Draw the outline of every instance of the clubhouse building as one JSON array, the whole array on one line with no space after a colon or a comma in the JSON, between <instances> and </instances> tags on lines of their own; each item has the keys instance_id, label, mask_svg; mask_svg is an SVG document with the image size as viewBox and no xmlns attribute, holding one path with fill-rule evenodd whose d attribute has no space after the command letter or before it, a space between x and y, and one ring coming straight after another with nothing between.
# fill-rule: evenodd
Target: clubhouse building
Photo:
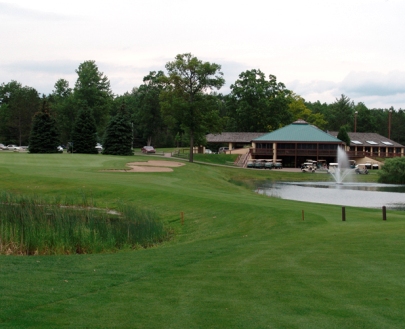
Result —
<instances>
[{"instance_id":1,"label":"clubhouse building","mask_svg":"<svg viewBox=\"0 0 405 329\"><path fill-rule=\"evenodd\" d=\"M338 139L336 132L326 132L302 120L297 120L291 124L269 133L224 133L216 135L210 134L206 136L207 142L225 145L229 147L230 152L236 148L244 147L250 159L264 159L276 161L282 161L284 167L292 167L297 168L302 163L309 159L318 161L323 160L329 163L336 162L337 150L338 147L345 149L350 159L357 160L367 157L376 157L383 158L399 156L404 156L404 146L380 135L372 133L348 133L351 142L348 146L342 141Z\"/></svg>"}]
</instances>

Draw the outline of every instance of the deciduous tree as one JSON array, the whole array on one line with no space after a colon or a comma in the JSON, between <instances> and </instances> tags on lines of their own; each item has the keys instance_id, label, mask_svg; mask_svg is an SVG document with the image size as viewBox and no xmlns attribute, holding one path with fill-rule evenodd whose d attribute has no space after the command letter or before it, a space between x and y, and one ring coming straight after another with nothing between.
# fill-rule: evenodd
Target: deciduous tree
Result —
<instances>
[{"instance_id":1,"label":"deciduous tree","mask_svg":"<svg viewBox=\"0 0 405 329\"><path fill-rule=\"evenodd\" d=\"M33 115L40 109L40 98L38 93L34 88L26 86L24 87L19 83L15 81L10 81L12 82L0 85L0 136L3 143L11 143L21 145L28 144Z\"/></svg>"},{"instance_id":2,"label":"deciduous tree","mask_svg":"<svg viewBox=\"0 0 405 329\"><path fill-rule=\"evenodd\" d=\"M216 89L220 89L225 83L220 65L214 63L204 62L189 53L177 55L174 61L166 63L167 75L159 79L165 84L165 88L160 97L162 109L167 122L172 126L179 126L189 136L190 144L190 150L189 161L193 163L193 150L195 140L207 133L213 124L217 124L220 120L218 109L213 108L209 98L205 96L209 90Z\"/></svg>"},{"instance_id":3,"label":"deciduous tree","mask_svg":"<svg viewBox=\"0 0 405 329\"><path fill-rule=\"evenodd\" d=\"M54 88L55 88L49 96L50 105L52 109L55 114L58 127L61 137L61 141L65 144L71 139L71 135L78 110L77 102L74 101L73 92L69 86L69 82L64 79L60 79L55 83Z\"/></svg>"},{"instance_id":4,"label":"deciduous tree","mask_svg":"<svg viewBox=\"0 0 405 329\"><path fill-rule=\"evenodd\" d=\"M376 132L377 130L376 119L373 115L372 111L371 111L366 107L364 103L360 102L358 104L354 106L353 111L354 111L353 116L353 132L354 130L354 120L356 120L356 132ZM356 115L356 118L354 116Z\"/></svg>"},{"instance_id":5,"label":"deciduous tree","mask_svg":"<svg viewBox=\"0 0 405 329\"><path fill-rule=\"evenodd\" d=\"M405 111L401 109L397 110L399 111L392 110L391 127L391 139L403 145L405 144L405 134L404 130L405 124Z\"/></svg>"},{"instance_id":6,"label":"deciduous tree","mask_svg":"<svg viewBox=\"0 0 405 329\"><path fill-rule=\"evenodd\" d=\"M290 101L289 96L291 92L287 89L283 83L277 81L275 75L269 75L269 80L266 80L264 73L259 70L253 69L240 73L239 78L231 87L230 103L233 108L233 114L239 131L250 132L267 132L291 123L292 119L291 113L288 109L288 105Z\"/></svg>"},{"instance_id":7,"label":"deciduous tree","mask_svg":"<svg viewBox=\"0 0 405 329\"><path fill-rule=\"evenodd\" d=\"M153 71L143 78L144 83L140 86L137 92L138 105L136 112L136 121L138 130L146 141L146 145L151 145L152 139L158 135L164 128L164 125L161 113L161 108L159 100L160 94L164 88L164 84L161 80L164 74L161 70L157 72Z\"/></svg>"},{"instance_id":8,"label":"deciduous tree","mask_svg":"<svg viewBox=\"0 0 405 329\"><path fill-rule=\"evenodd\" d=\"M317 127L322 130L326 128L327 123L322 113L314 113L307 107L304 99L300 96L294 93L290 94L290 101L288 107L293 117L293 121L300 119L304 120L309 123Z\"/></svg>"}]
</instances>

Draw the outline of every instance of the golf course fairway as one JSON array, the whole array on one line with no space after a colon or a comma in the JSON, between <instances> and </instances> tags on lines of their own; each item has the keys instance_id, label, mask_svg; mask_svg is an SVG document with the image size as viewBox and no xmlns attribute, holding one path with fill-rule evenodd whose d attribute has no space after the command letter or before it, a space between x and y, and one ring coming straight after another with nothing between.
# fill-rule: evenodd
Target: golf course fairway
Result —
<instances>
[{"instance_id":1,"label":"golf course fairway","mask_svg":"<svg viewBox=\"0 0 405 329\"><path fill-rule=\"evenodd\" d=\"M0 255L0 328L340 328L403 328L405 324L405 211L387 211L387 221L382 220L381 209L346 208L346 221L342 221L340 206L289 201L255 194L251 184L256 180L277 180L302 179L302 174L279 171L252 170L187 162L169 172L120 172L128 163L151 160L182 161L151 156L134 156L126 157L99 155L61 154L46 155L4 152L0 156L0 191L24 195L38 195L46 199L80 198L81 194L93 200L97 207L112 209L123 203L154 210L173 234L170 240L146 249L124 250L113 253L29 256ZM377 178L369 174L368 181Z\"/></svg>"}]
</instances>

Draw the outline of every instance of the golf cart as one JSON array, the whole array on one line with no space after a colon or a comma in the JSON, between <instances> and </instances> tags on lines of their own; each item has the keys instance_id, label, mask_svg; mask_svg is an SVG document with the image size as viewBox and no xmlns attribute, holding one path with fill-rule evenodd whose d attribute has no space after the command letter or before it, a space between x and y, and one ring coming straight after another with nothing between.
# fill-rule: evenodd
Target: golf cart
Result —
<instances>
[{"instance_id":1,"label":"golf cart","mask_svg":"<svg viewBox=\"0 0 405 329\"><path fill-rule=\"evenodd\" d=\"M314 173L316 169L316 165L315 165L311 162L306 162L302 164L301 167L302 172L310 172Z\"/></svg>"},{"instance_id":2,"label":"golf cart","mask_svg":"<svg viewBox=\"0 0 405 329\"><path fill-rule=\"evenodd\" d=\"M369 172L366 166L367 165L361 164L357 165L356 164L355 170L356 174L368 174Z\"/></svg>"},{"instance_id":3,"label":"golf cart","mask_svg":"<svg viewBox=\"0 0 405 329\"><path fill-rule=\"evenodd\" d=\"M339 166L339 164L337 163L329 163L329 167L327 171L327 172L331 174L335 174L339 169L340 171Z\"/></svg>"}]
</instances>

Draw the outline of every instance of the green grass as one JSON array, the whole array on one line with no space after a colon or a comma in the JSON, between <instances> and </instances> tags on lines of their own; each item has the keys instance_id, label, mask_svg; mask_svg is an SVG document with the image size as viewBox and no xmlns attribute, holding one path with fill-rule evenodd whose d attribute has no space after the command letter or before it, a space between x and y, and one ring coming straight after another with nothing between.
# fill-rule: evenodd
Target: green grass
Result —
<instances>
[{"instance_id":1,"label":"green grass","mask_svg":"<svg viewBox=\"0 0 405 329\"><path fill-rule=\"evenodd\" d=\"M171 173L124 173L100 172L101 169L124 168L126 163L151 157L121 157L71 154L37 155L12 153L0 154L0 189L23 195L40 195L44 198L67 197L76 198L84 193L91 196L98 207L117 208L121 204L146 207L156 212L175 233L173 239L153 248L107 254L56 256L0 256L0 328L7 328L321 328L401 328L405 322L405 293L403 275L405 271L405 212L388 211L386 223L382 221L381 210L346 207L346 222L341 222L341 208L336 206L296 202L257 195L249 187L251 182L267 179L273 180L330 179L326 174L307 175L280 171L249 170L196 163L177 168ZM376 180L377 174L356 177L363 180ZM184 226L180 222L180 212L184 212ZM300 216L305 210L305 220Z\"/></svg>"},{"instance_id":2,"label":"green grass","mask_svg":"<svg viewBox=\"0 0 405 329\"><path fill-rule=\"evenodd\" d=\"M15 255L35 255L85 253L110 252L123 249L133 249L141 247L150 247L170 237L170 232L166 232L159 218L150 210L138 209L130 205L121 205L115 213L104 209L99 209L85 196L78 202L72 202L71 199L63 200L59 197L55 200L49 201L35 196L31 197L17 196L4 192L0 194L0 254Z\"/></svg>"},{"instance_id":3,"label":"green grass","mask_svg":"<svg viewBox=\"0 0 405 329\"><path fill-rule=\"evenodd\" d=\"M238 155L234 154L195 154L194 157L194 161L199 162L209 163L211 164L228 165L233 166L236 159L237 159Z\"/></svg>"}]
</instances>

